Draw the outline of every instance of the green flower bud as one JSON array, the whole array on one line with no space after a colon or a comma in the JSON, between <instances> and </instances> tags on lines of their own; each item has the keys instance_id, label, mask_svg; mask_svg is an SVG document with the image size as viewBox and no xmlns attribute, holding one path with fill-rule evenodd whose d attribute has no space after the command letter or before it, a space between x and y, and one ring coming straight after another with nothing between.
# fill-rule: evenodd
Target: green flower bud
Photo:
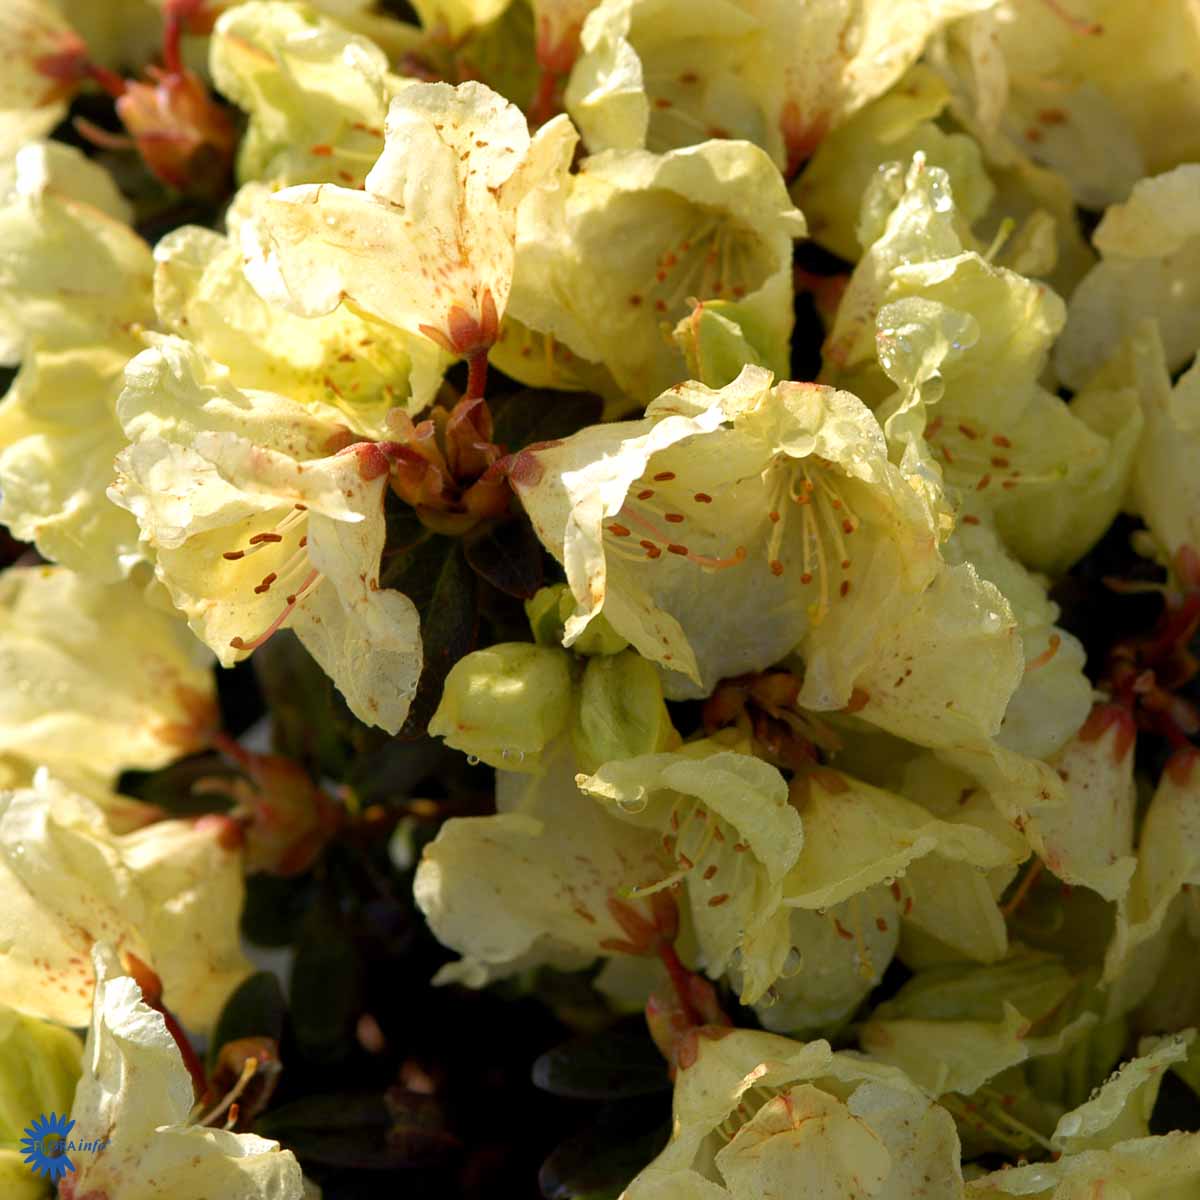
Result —
<instances>
[{"instance_id":1,"label":"green flower bud","mask_svg":"<svg viewBox=\"0 0 1200 1200\"><path fill-rule=\"evenodd\" d=\"M765 344L769 339L769 333L757 330L753 315L735 303L724 301L696 303L691 313L678 323L673 333L674 341L686 358L689 376L712 388L722 388L732 382L746 363L767 367L773 366L758 348L754 335L759 334Z\"/></svg>"},{"instance_id":2,"label":"green flower bud","mask_svg":"<svg viewBox=\"0 0 1200 1200\"><path fill-rule=\"evenodd\" d=\"M455 664L446 679L441 702L429 725L429 733L443 738L447 744L500 769L529 772L541 771L541 752L566 726L570 712L572 685L570 656L563 650L526 643L503 643L469 654Z\"/></svg>"},{"instance_id":3,"label":"green flower bud","mask_svg":"<svg viewBox=\"0 0 1200 1200\"><path fill-rule=\"evenodd\" d=\"M659 674L654 665L630 649L615 656L596 657L589 661L584 674L573 729L573 738L581 770L594 771L607 762L665 751L678 744L678 736L672 725L664 702Z\"/></svg>"},{"instance_id":4,"label":"green flower bud","mask_svg":"<svg viewBox=\"0 0 1200 1200\"><path fill-rule=\"evenodd\" d=\"M567 586L562 583L540 588L533 596L525 601L525 610L535 642L540 646L561 647L565 617L562 610L565 602L567 616L573 604Z\"/></svg>"},{"instance_id":5,"label":"green flower bud","mask_svg":"<svg viewBox=\"0 0 1200 1200\"><path fill-rule=\"evenodd\" d=\"M0 1007L0 1144L17 1145L27 1124L40 1113L69 1113L81 1071L82 1043L76 1034L60 1026L22 1015L7 1007ZM0 1160L0 1181L6 1181L3 1162ZM6 1187L3 1195L12 1194Z\"/></svg>"},{"instance_id":6,"label":"green flower bud","mask_svg":"<svg viewBox=\"0 0 1200 1200\"><path fill-rule=\"evenodd\" d=\"M524 604L535 640L541 646L560 646L563 641L565 623L575 610L575 602L567 584L556 584L541 589ZM627 640L614 631L601 613L592 620L570 648L577 654L585 656L617 655L629 645Z\"/></svg>"}]
</instances>

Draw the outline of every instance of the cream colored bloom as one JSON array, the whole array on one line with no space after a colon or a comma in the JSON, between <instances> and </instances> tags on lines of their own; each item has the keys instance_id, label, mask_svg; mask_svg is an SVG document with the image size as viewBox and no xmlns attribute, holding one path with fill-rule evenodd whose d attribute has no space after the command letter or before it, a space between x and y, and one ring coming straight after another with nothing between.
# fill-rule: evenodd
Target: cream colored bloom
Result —
<instances>
[{"instance_id":1,"label":"cream colored bloom","mask_svg":"<svg viewBox=\"0 0 1200 1200\"><path fill-rule=\"evenodd\" d=\"M781 973L755 1008L759 1021L769 1031L801 1037L835 1029L851 1018L867 995L877 986L892 960L901 934L900 904L890 888L881 884L823 910L791 908L789 918L789 950ZM731 980L736 988L741 978L732 970Z\"/></svg>"},{"instance_id":2,"label":"cream colored bloom","mask_svg":"<svg viewBox=\"0 0 1200 1200\"><path fill-rule=\"evenodd\" d=\"M118 580L140 559L135 523L105 498L113 457L124 443L114 410L124 364L141 346L139 331L154 320L149 288L152 265L149 248L126 224L131 211L106 171L67 145L51 142L23 146L10 168L0 169L0 362L23 361L21 372L0 405L0 518L18 537L36 542L43 555L103 580Z\"/></svg>"},{"instance_id":3,"label":"cream colored bloom","mask_svg":"<svg viewBox=\"0 0 1200 1200\"><path fill-rule=\"evenodd\" d=\"M180 339L164 339L129 365L118 411L131 444L117 459L118 478L109 495L136 516L145 542L154 549L156 573L199 637L211 647L223 665L232 665L283 626L292 628L341 690L352 710L363 720L395 732L405 719L422 663L418 613L403 594L379 587L380 558L386 533L382 507L388 468L368 443L339 455L330 451L346 437L338 411L232 386L223 368Z\"/></svg>"},{"instance_id":4,"label":"cream colored bloom","mask_svg":"<svg viewBox=\"0 0 1200 1200\"><path fill-rule=\"evenodd\" d=\"M254 0L228 8L217 21L209 49L209 65L217 89L249 114L249 126L239 148L237 167L241 182L260 181L278 187L307 183L338 183L358 187L383 148L383 128L389 95L388 58L375 43L314 11L295 4Z\"/></svg>"},{"instance_id":5,"label":"cream colored bloom","mask_svg":"<svg viewBox=\"0 0 1200 1200\"><path fill-rule=\"evenodd\" d=\"M1175 918L1180 915L1177 904L1183 887L1200 883L1200 754L1190 747L1178 751L1169 760L1143 818L1138 839L1136 867L1127 891L1118 897L1116 927L1105 961L1105 980L1110 983L1131 972L1136 976L1128 980L1129 987L1144 996L1154 984L1153 973L1147 973L1138 956L1152 957L1164 950Z\"/></svg>"},{"instance_id":6,"label":"cream colored bloom","mask_svg":"<svg viewBox=\"0 0 1200 1200\"><path fill-rule=\"evenodd\" d=\"M1016 864L1027 854L1021 841L975 820L973 812L947 814L944 819L912 801L832 769L822 769L792 785L793 799L804 828L804 847L784 880L784 902L791 906L818 910L840 903L880 883L889 884L905 875L911 865L930 855L969 865L981 873Z\"/></svg>"},{"instance_id":7,"label":"cream colored bloom","mask_svg":"<svg viewBox=\"0 0 1200 1200\"><path fill-rule=\"evenodd\" d=\"M861 202L873 176L888 162L910 163L914 154L921 151L930 165L946 170L962 219L970 226L985 213L996 192L984 168L978 144L962 133L945 133L935 122L950 101L949 87L929 68L918 63L891 90L855 114L823 140L793 187L793 196L806 215L813 240L848 261L856 261L863 250L857 236Z\"/></svg>"},{"instance_id":8,"label":"cream colored bloom","mask_svg":"<svg viewBox=\"0 0 1200 1200\"><path fill-rule=\"evenodd\" d=\"M266 1138L188 1123L194 1108L193 1085L179 1050L161 1014L146 1004L137 983L123 972L114 948L102 943L92 950L88 968L96 980L84 1060L84 1071L70 1115L75 1123L72 1136L85 1141L104 1140L104 1149L75 1156L76 1171L66 1176L59 1190L64 1200L87 1200L91 1197L120 1197L124 1200L207 1200L218 1195L228 1200L303 1200L305 1193L301 1170L294 1156Z\"/></svg>"},{"instance_id":9,"label":"cream colored bloom","mask_svg":"<svg viewBox=\"0 0 1200 1200\"><path fill-rule=\"evenodd\" d=\"M1163 346L1156 324L1148 321L1141 323L1128 340L1128 353L1135 359L1135 375L1145 428L1137 447L1127 500L1128 507L1144 519L1161 559L1169 565L1183 548L1200 549L1200 367L1192 365L1172 388Z\"/></svg>"},{"instance_id":10,"label":"cream colored bloom","mask_svg":"<svg viewBox=\"0 0 1200 1200\"><path fill-rule=\"evenodd\" d=\"M692 742L674 753L654 754L605 764L591 777L579 775L579 786L613 816L654 834L653 841L664 845L674 865L648 884L632 888L634 895L646 895L683 881L702 966L715 979L732 966L739 972L743 1003L757 1002L783 970L790 948L788 915L783 906L785 881L805 842L801 819L789 804L786 783L777 769L750 755L725 749L719 742Z\"/></svg>"},{"instance_id":11,"label":"cream colored bloom","mask_svg":"<svg viewBox=\"0 0 1200 1200\"><path fill-rule=\"evenodd\" d=\"M1197 159L1200 149L1196 127L1200 109L1200 89L1189 67L1200 48L1200 18L1187 0L1162 0L1144 9L1116 0L1075 0L1069 5L1048 4L1041 0L1002 0L989 12L966 19L955 33L965 41L976 37L987 62L970 112L991 155L1020 153L1052 169L1070 183L1075 201L1092 210L1123 199L1138 179Z\"/></svg>"},{"instance_id":12,"label":"cream colored bloom","mask_svg":"<svg viewBox=\"0 0 1200 1200\"><path fill-rule=\"evenodd\" d=\"M1058 1016L1060 1008L1069 1016L1071 996L1080 989L1079 980L1051 955L1020 953L992 966L951 964L918 973L890 1000L875 1008L859 1032L864 1051L905 1071L914 1082L934 1096L953 1092L968 1097L1002 1072L1035 1058L1058 1054L1084 1037L1098 1018L1088 1011L1066 1021Z\"/></svg>"},{"instance_id":13,"label":"cream colored bloom","mask_svg":"<svg viewBox=\"0 0 1200 1200\"><path fill-rule=\"evenodd\" d=\"M0 690L0 753L22 759L29 767L44 764L109 780L125 769L152 770L205 746L217 718L210 656L174 614L149 605L136 584L99 585L60 567L9 568L0 575L0 664L6 685Z\"/></svg>"},{"instance_id":14,"label":"cream colored bloom","mask_svg":"<svg viewBox=\"0 0 1200 1200\"><path fill-rule=\"evenodd\" d=\"M15 364L33 341L60 348L101 342L127 344L129 337L154 320L149 290L153 266L149 246L126 224L130 211L105 171L73 149L51 142L24 147L5 174L0 213L0 363Z\"/></svg>"},{"instance_id":15,"label":"cream colored bloom","mask_svg":"<svg viewBox=\"0 0 1200 1200\"><path fill-rule=\"evenodd\" d=\"M511 0L416 0L413 6L417 13L423 28L435 36L452 42L460 40L472 31L488 24L503 14Z\"/></svg>"},{"instance_id":16,"label":"cream colored bloom","mask_svg":"<svg viewBox=\"0 0 1200 1200\"><path fill-rule=\"evenodd\" d=\"M958 1139L952 1118L895 1069L844 1053L833 1053L825 1040L803 1044L767 1033L715 1030L696 1037L694 1062L679 1071L675 1084L673 1133L667 1147L626 1189L623 1200L758 1200L765 1196L808 1196L847 1200L861 1195L896 1200L922 1195L931 1200L959 1200L963 1192Z\"/></svg>"},{"instance_id":17,"label":"cream colored bloom","mask_svg":"<svg viewBox=\"0 0 1200 1200\"><path fill-rule=\"evenodd\" d=\"M941 566L933 517L902 473L888 461L881 432L866 408L851 395L814 385L787 383L772 388L769 373L750 367L720 393L692 383L670 390L649 406L644 420L598 426L523 456L512 478L542 542L563 564L578 607L566 626L566 644L573 642L599 613L644 656L668 669L667 696L706 695L720 678L768 667L796 649L806 662L803 705L831 709L847 704L856 676L878 653L893 615L902 620Z\"/></svg>"},{"instance_id":18,"label":"cream colored bloom","mask_svg":"<svg viewBox=\"0 0 1200 1200\"><path fill-rule=\"evenodd\" d=\"M690 145L714 135L752 139L769 152L780 167L793 169L806 159L829 131L890 87L920 55L929 37L952 19L990 7L994 0L819 0L799 6L780 0L711 0L703 5L650 3L646 0L604 0L583 26L582 53L567 93L568 105L593 150L647 146L660 151Z\"/></svg>"},{"instance_id":19,"label":"cream colored bloom","mask_svg":"<svg viewBox=\"0 0 1200 1200\"><path fill-rule=\"evenodd\" d=\"M933 757L919 756L896 786L887 790L867 784L839 770L823 769L792 788L806 832L806 847L785 883L785 902L819 913L825 899L854 907L874 889L885 887L894 903L894 915L883 919L905 931L906 961L916 966L924 941L931 937L963 958L980 962L993 962L1004 956L1009 942L997 898L1029 850L1024 840L1002 818L988 795L959 776L953 783ZM861 962L871 962L869 934L847 922L843 944L857 946Z\"/></svg>"},{"instance_id":20,"label":"cream colored bloom","mask_svg":"<svg viewBox=\"0 0 1200 1200\"><path fill-rule=\"evenodd\" d=\"M824 378L856 389L874 405L897 455L903 451L915 472L939 475L971 519L990 514L1005 542L1019 559L1039 569L1064 570L1097 541L1118 511L1141 424L1128 372L1120 371L1069 406L1038 382L1066 313L1062 301L1042 283L993 264L988 257L964 248L968 244L946 173L917 154L908 167L890 163L869 188L861 230L867 246L847 288L825 346Z\"/></svg>"},{"instance_id":21,"label":"cream colored bloom","mask_svg":"<svg viewBox=\"0 0 1200 1200\"><path fill-rule=\"evenodd\" d=\"M224 365L235 386L281 393L301 403L314 402L339 409L352 431L373 438L387 437L389 412L398 406L414 416L432 402L449 357L424 336L410 334L342 306L322 317L302 318L258 296L245 277L239 243L242 230L256 221L272 195L265 186L248 185L238 192L226 214L227 238L199 226L184 226L164 236L155 247L154 300L160 323Z\"/></svg>"},{"instance_id":22,"label":"cream colored bloom","mask_svg":"<svg viewBox=\"0 0 1200 1200\"><path fill-rule=\"evenodd\" d=\"M576 137L566 119L552 121L531 138L521 111L481 84L418 84L403 89L388 109L385 149L365 179L366 192L332 185L306 185L278 192L242 233L248 276L261 294L307 317L328 314L345 299L362 311L413 333L422 332L452 353L465 354L487 349L495 340L512 284L515 236L522 206L539 189L555 186L568 166Z\"/></svg>"},{"instance_id":23,"label":"cream colored bloom","mask_svg":"<svg viewBox=\"0 0 1200 1200\"><path fill-rule=\"evenodd\" d=\"M1111 902L1125 897L1137 863L1133 855L1137 791L1133 774L1135 728L1130 714L1114 705L1098 706L1085 726L1050 761L1065 781L1063 805L1038 813L1026 829L1032 843L1049 869L1067 884L1088 886Z\"/></svg>"},{"instance_id":24,"label":"cream colored bloom","mask_svg":"<svg viewBox=\"0 0 1200 1200\"><path fill-rule=\"evenodd\" d=\"M23 141L47 135L62 119L75 81L68 75L67 80L57 79L45 69L46 61L61 56L67 60L79 56L81 44L78 35L52 0L9 0L0 11L0 50L5 66L0 85L0 160L7 158Z\"/></svg>"},{"instance_id":25,"label":"cream colored bloom","mask_svg":"<svg viewBox=\"0 0 1200 1200\"><path fill-rule=\"evenodd\" d=\"M424 851L413 888L416 899L437 938L464 957L439 972L438 982L460 981L477 987L533 966L546 965L568 970L584 968L628 936L610 904L617 900L648 917L642 902L628 899L630 888L655 882L666 868L654 833L618 819L576 788L576 766L567 738L546 752L545 773L535 775L498 771L496 815L450 819Z\"/></svg>"},{"instance_id":26,"label":"cream colored bloom","mask_svg":"<svg viewBox=\"0 0 1200 1200\"><path fill-rule=\"evenodd\" d=\"M112 460L126 443L114 414L126 364L137 345L95 343L60 349L33 348L27 353L21 370L0 405L0 519L15 537L35 543L44 556L105 583L121 580L143 557L134 520L109 500L105 492L113 477Z\"/></svg>"},{"instance_id":27,"label":"cream colored bloom","mask_svg":"<svg viewBox=\"0 0 1200 1200\"><path fill-rule=\"evenodd\" d=\"M1138 1057L1124 1064L1087 1102L1060 1117L1050 1143L1057 1153L1053 1161L999 1170L967 1184L966 1200L1002 1200L1010 1196L1030 1197L1034 1200L1088 1200L1092 1197L1120 1196L1123 1200L1182 1200L1195 1193L1200 1177L1200 1134L1179 1132L1149 1136L1149 1117L1167 1067L1184 1059L1195 1031L1188 1030L1181 1035L1144 1041Z\"/></svg>"},{"instance_id":28,"label":"cream colored bloom","mask_svg":"<svg viewBox=\"0 0 1200 1200\"><path fill-rule=\"evenodd\" d=\"M1190 360L1200 342L1200 287L1197 283L1197 270L1200 266L1200 164L1187 163L1167 173L1139 180L1126 200L1107 209L1092 238L1102 258L1082 280L1072 297L1066 327L1055 349L1055 365L1064 382L1077 389L1083 386L1141 321L1154 317L1159 324L1168 368L1173 373Z\"/></svg>"},{"instance_id":29,"label":"cream colored bloom","mask_svg":"<svg viewBox=\"0 0 1200 1200\"><path fill-rule=\"evenodd\" d=\"M1060 609L1048 596L1045 578L1026 569L1007 551L986 513L964 512L942 551L949 562L970 564L979 576L998 588L1013 616L1021 648L1020 674L1005 707L1000 727L995 735L1000 746L1034 758L1045 759L1059 751L1082 725L1092 706L1093 688L1083 672L1085 652L1078 640L1055 623Z\"/></svg>"},{"instance_id":30,"label":"cream colored bloom","mask_svg":"<svg viewBox=\"0 0 1200 1200\"><path fill-rule=\"evenodd\" d=\"M94 977L90 953L96 941L110 941L120 952L134 954L162 978L165 1003L192 1029L207 1030L216 1019L227 996L251 968L240 951L239 923L243 896L241 855L221 845L221 827L183 820L164 820L128 834L114 835L101 808L41 772L30 788L4 793L0 800L0 889L5 915L4 953L0 956L0 1001L28 1014L79 1027L86 1023Z\"/></svg>"},{"instance_id":31,"label":"cream colored bloom","mask_svg":"<svg viewBox=\"0 0 1200 1200\"><path fill-rule=\"evenodd\" d=\"M589 387L603 391L614 414L627 413L688 376L684 355L668 335L692 310L691 301L728 300L744 322L753 325L767 366L786 374L793 317L792 242L806 231L803 216L794 208L778 171L763 151L748 142L708 141L660 156L644 150L614 151L585 159L559 190L534 197L518 226L515 279L506 324L492 358L503 370L535 386Z\"/></svg>"}]
</instances>

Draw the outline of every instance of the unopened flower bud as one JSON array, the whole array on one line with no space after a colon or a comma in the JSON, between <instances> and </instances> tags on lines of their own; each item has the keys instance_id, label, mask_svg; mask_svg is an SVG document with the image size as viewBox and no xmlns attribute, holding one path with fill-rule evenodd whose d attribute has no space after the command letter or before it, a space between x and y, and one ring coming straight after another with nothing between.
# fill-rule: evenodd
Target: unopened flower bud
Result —
<instances>
[{"instance_id":1,"label":"unopened flower bud","mask_svg":"<svg viewBox=\"0 0 1200 1200\"><path fill-rule=\"evenodd\" d=\"M664 701L659 673L651 663L631 649L614 656L595 657L586 665L573 730L575 748L582 771L594 771L607 762L660 752L678 744L678 736L672 725Z\"/></svg>"},{"instance_id":2,"label":"unopened flower bud","mask_svg":"<svg viewBox=\"0 0 1200 1200\"><path fill-rule=\"evenodd\" d=\"M215 101L202 81L189 71L170 72L151 67L148 72L152 82L130 82L115 105L121 121L134 140L148 168L162 181L180 190L201 193L218 192L225 186L237 141L237 134L226 111Z\"/></svg>"},{"instance_id":3,"label":"unopened flower bud","mask_svg":"<svg viewBox=\"0 0 1200 1200\"><path fill-rule=\"evenodd\" d=\"M210 816L202 820L227 820L240 832L244 848L244 863L247 873L264 872L284 877L299 875L311 867L339 827L341 812L332 799L315 784L300 764L283 756L258 754L248 750L223 734L214 739L219 748L239 765L247 778L232 781L208 780L197 790L228 792L236 802L233 817Z\"/></svg>"},{"instance_id":4,"label":"unopened flower bud","mask_svg":"<svg viewBox=\"0 0 1200 1200\"><path fill-rule=\"evenodd\" d=\"M574 610L575 602L567 584L555 584L541 589L525 603L526 612L536 643L546 646L561 646L564 633L565 622ZM628 641L614 631L602 613L589 623L583 634L569 648L576 654L590 656L618 654L629 646Z\"/></svg>"},{"instance_id":5,"label":"unopened flower bud","mask_svg":"<svg viewBox=\"0 0 1200 1200\"><path fill-rule=\"evenodd\" d=\"M429 725L429 732L469 755L503 770L539 772L542 750L565 729L570 714L572 685L569 655L564 651L527 643L503 643L467 655L453 666L445 682L441 702Z\"/></svg>"},{"instance_id":6,"label":"unopened flower bud","mask_svg":"<svg viewBox=\"0 0 1200 1200\"><path fill-rule=\"evenodd\" d=\"M673 332L674 341L687 360L689 376L713 388L723 388L735 379L745 364L769 365L757 349L752 321L736 303L712 301L704 303L695 303L690 314L679 322ZM770 341L764 336L763 345Z\"/></svg>"}]
</instances>

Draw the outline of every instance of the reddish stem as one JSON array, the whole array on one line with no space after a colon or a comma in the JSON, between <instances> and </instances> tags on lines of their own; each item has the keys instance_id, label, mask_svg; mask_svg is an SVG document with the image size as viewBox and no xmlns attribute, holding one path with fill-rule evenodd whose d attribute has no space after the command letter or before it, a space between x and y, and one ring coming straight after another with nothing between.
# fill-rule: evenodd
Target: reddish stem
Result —
<instances>
[{"instance_id":1,"label":"reddish stem","mask_svg":"<svg viewBox=\"0 0 1200 1200\"><path fill-rule=\"evenodd\" d=\"M89 62L84 69L85 76L96 83L115 99L122 97L127 89L127 83L122 77L107 68Z\"/></svg>"},{"instance_id":2,"label":"reddish stem","mask_svg":"<svg viewBox=\"0 0 1200 1200\"><path fill-rule=\"evenodd\" d=\"M559 79L558 74L542 65L540 71L537 89L529 107L527 115L530 126L536 128L546 123L555 113L555 94Z\"/></svg>"},{"instance_id":3,"label":"reddish stem","mask_svg":"<svg viewBox=\"0 0 1200 1200\"><path fill-rule=\"evenodd\" d=\"M673 943L663 939L658 944L658 953L667 971L681 1008L690 1026L700 1026L706 1024L706 1017L697 1010L692 1000L691 987L692 975L684 966L678 956Z\"/></svg>"},{"instance_id":4,"label":"reddish stem","mask_svg":"<svg viewBox=\"0 0 1200 1200\"><path fill-rule=\"evenodd\" d=\"M162 1015L169 1031L177 1044L186 1067L192 1079L197 1097L203 1095L207 1087L205 1071L201 1060L186 1034L173 1015L162 1004L153 1005Z\"/></svg>"},{"instance_id":5,"label":"reddish stem","mask_svg":"<svg viewBox=\"0 0 1200 1200\"><path fill-rule=\"evenodd\" d=\"M481 400L485 397L488 366L488 348L472 351L468 357L468 381L466 399L471 400Z\"/></svg>"}]
</instances>

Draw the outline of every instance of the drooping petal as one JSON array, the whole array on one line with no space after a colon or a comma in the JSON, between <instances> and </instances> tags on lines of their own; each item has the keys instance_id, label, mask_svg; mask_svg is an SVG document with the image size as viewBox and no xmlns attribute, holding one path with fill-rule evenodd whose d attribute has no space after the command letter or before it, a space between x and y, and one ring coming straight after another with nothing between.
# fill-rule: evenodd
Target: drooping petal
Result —
<instances>
[{"instance_id":1,"label":"drooping petal","mask_svg":"<svg viewBox=\"0 0 1200 1200\"><path fill-rule=\"evenodd\" d=\"M71 1112L76 1139L104 1143L103 1150L75 1155L75 1171L63 1179L64 1200L119 1196L132 1200L202 1200L215 1194L233 1200L303 1200L305 1193L300 1167L293 1155L263 1137L187 1124L194 1102L192 1082L177 1045L161 1015L146 1004L135 980L124 973L113 947L101 943L91 952L89 968L96 980L84 1060L84 1071Z\"/></svg>"}]
</instances>

